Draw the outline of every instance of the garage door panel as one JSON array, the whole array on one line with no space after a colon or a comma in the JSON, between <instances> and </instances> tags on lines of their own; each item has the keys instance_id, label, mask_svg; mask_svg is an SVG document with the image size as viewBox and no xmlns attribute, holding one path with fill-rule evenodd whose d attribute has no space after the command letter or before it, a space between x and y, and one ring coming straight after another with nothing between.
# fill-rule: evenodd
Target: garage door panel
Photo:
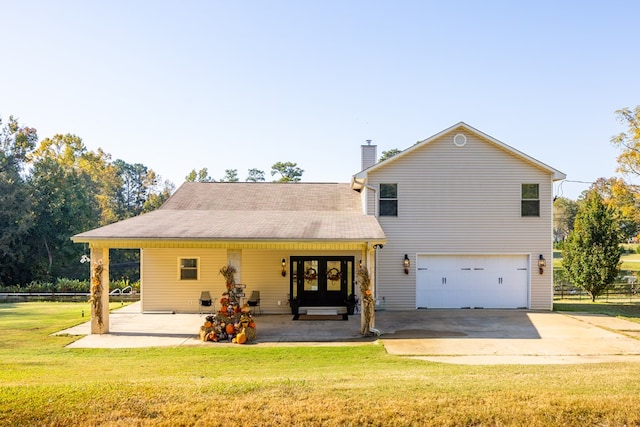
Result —
<instances>
[{"instance_id":1,"label":"garage door panel","mask_svg":"<svg viewBox=\"0 0 640 427\"><path fill-rule=\"evenodd\" d=\"M416 288L416 300L418 308L452 308L473 307L496 308L520 308L528 306L529 273L528 268L529 259L527 255L425 255L417 257L418 270Z\"/></svg>"}]
</instances>

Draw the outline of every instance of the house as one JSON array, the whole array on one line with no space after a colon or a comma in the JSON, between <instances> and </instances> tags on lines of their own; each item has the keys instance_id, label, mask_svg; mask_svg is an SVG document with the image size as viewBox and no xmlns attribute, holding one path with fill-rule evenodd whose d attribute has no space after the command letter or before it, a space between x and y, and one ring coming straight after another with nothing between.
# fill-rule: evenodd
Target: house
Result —
<instances>
[{"instance_id":1,"label":"house","mask_svg":"<svg viewBox=\"0 0 640 427\"><path fill-rule=\"evenodd\" d=\"M355 272L360 265L368 267L377 299L387 310L410 310L418 308L458 308L463 307L552 309L552 268L542 265L552 258L552 213L553 181L564 179L564 174L461 122L381 162L376 162L376 146L362 145L362 171L353 176L350 183L184 183L159 210L72 236L73 241L90 245L92 264L101 263L103 281L108 279L108 248L139 248L141 252L141 302L143 311L197 312L200 293L203 289L220 296L226 289L218 270L229 263L237 268L236 282L245 285L246 294L259 289L264 313L287 313L289 298L298 298L307 307L342 306L349 295L358 293ZM95 326L95 332L108 332L108 326Z\"/></svg>"}]
</instances>

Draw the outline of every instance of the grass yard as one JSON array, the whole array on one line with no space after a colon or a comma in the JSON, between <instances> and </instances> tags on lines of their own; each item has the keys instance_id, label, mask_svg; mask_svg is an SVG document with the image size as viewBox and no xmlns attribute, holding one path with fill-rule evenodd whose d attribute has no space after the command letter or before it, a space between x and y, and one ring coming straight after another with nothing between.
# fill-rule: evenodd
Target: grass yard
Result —
<instances>
[{"instance_id":1,"label":"grass yard","mask_svg":"<svg viewBox=\"0 0 640 427\"><path fill-rule=\"evenodd\" d=\"M88 310L88 304L68 303L18 303L0 305L0 425L39 425L58 426L81 425L200 425L321 426L402 425L474 426L491 425L545 426L552 425L603 425L607 426L640 425L640 365L631 363L533 366L470 366L433 363L387 355L381 345L329 347L270 347L213 344L209 347L105 350L101 349L65 349L74 337L49 335L54 332L81 322L80 310Z\"/></svg>"}]
</instances>

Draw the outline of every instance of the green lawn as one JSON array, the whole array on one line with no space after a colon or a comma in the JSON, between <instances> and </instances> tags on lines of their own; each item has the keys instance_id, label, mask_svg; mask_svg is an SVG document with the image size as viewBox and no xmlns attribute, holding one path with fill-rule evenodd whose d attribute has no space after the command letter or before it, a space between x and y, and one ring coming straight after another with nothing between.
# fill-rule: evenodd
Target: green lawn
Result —
<instances>
[{"instance_id":1,"label":"green lawn","mask_svg":"<svg viewBox=\"0 0 640 427\"><path fill-rule=\"evenodd\" d=\"M270 425L274 426L303 425L436 425L440 426L479 425L597 425L616 426L640 424L640 365L634 363L532 366L467 366L432 363L388 355L381 345L330 347L270 347L215 344L206 347L105 350L101 349L65 349L76 338L49 334L85 320L80 315L89 305L69 303L20 303L0 306L0 425L41 425L58 426L81 425Z\"/></svg>"}]
</instances>

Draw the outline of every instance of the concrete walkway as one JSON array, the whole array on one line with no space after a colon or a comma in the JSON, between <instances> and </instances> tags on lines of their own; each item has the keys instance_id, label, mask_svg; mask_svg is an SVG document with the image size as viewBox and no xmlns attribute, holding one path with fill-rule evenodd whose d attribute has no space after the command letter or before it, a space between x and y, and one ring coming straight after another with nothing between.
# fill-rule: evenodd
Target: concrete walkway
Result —
<instances>
[{"instance_id":1,"label":"concrete walkway","mask_svg":"<svg viewBox=\"0 0 640 427\"><path fill-rule=\"evenodd\" d=\"M360 315L350 316L349 321L335 320L305 320L293 321L291 315L260 315L255 317L258 335L255 346L312 345L370 345L379 341L390 354L438 362L464 364L554 364L640 361L640 324L602 315L514 310L417 310L398 312L376 312L376 326L383 334L378 338L365 338L360 335ZM205 318L196 314L141 314L139 302L112 312L110 316L110 334L91 336L88 322L58 333L84 336L68 346L71 348L127 348L169 346L205 346L210 347L236 345L225 343L203 343L196 336Z\"/></svg>"}]
</instances>

